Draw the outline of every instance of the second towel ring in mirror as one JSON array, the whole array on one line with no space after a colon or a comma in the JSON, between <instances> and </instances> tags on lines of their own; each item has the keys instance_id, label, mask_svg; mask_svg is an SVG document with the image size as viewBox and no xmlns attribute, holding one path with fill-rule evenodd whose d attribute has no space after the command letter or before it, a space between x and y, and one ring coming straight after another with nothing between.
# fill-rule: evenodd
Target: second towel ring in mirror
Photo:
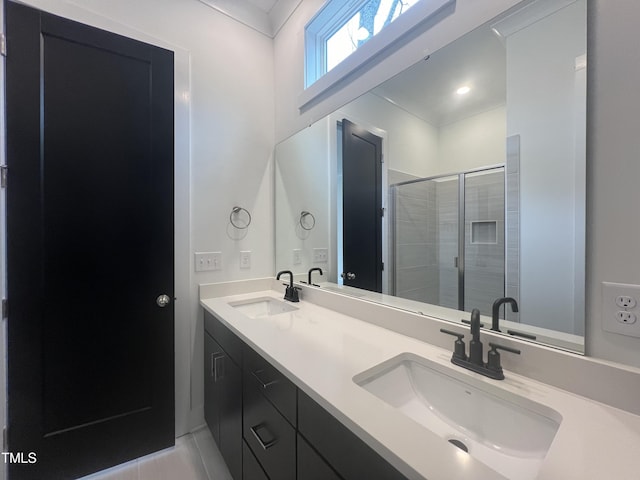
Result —
<instances>
[{"instance_id":1,"label":"second towel ring in mirror","mask_svg":"<svg viewBox=\"0 0 640 480\"><path fill-rule=\"evenodd\" d=\"M312 230L315 226L316 221L314 215L311 213L307 211L302 211L300 215L300 217L299 221L300 225L303 229L308 231Z\"/></svg>"},{"instance_id":2,"label":"second towel ring in mirror","mask_svg":"<svg viewBox=\"0 0 640 480\"><path fill-rule=\"evenodd\" d=\"M251 222L251 215L247 209L238 206L234 206L231 211L229 219L231 224L238 229L244 229L248 228Z\"/></svg>"}]
</instances>

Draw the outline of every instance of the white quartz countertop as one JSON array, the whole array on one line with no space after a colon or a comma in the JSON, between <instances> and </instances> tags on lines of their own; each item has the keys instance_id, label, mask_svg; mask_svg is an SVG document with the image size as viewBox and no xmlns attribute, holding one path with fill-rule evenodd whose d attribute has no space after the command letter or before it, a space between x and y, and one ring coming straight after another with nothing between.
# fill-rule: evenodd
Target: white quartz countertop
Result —
<instances>
[{"instance_id":1,"label":"white quartz countertop","mask_svg":"<svg viewBox=\"0 0 640 480\"><path fill-rule=\"evenodd\" d=\"M450 364L451 352L429 344L319 306L304 300L296 304L297 310L259 319L250 319L228 303L260 297L271 297L282 300L282 293L269 290L215 298L201 298L201 305L228 326L231 330L268 360L305 392L355 433L408 478L438 480L470 479L477 480L505 478L414 421L354 383L354 376L406 351L457 370L482 382L487 382L556 410L562 417L562 422L536 478L543 480L602 479L640 479L640 417L507 371L505 380L498 382Z\"/></svg>"}]
</instances>

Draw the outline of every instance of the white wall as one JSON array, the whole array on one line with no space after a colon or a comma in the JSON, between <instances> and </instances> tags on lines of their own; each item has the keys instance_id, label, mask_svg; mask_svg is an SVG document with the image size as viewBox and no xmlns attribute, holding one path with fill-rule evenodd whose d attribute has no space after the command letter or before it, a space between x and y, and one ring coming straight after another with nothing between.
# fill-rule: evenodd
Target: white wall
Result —
<instances>
[{"instance_id":1,"label":"white wall","mask_svg":"<svg viewBox=\"0 0 640 480\"><path fill-rule=\"evenodd\" d=\"M197 302L197 287L199 283L268 276L273 274L273 179L272 156L274 141L273 119L274 115L273 42L265 36L194 0L74 0L26 0L26 4L75 20L174 50L176 57L176 398L176 432L179 436L203 422L203 386L202 319ZM224 268L218 272L194 274L193 251L222 251ZM234 204L251 211L253 221L244 238L234 241L236 232L229 228L228 217ZM251 269L239 270L239 253L242 249L252 251Z\"/></svg>"},{"instance_id":2,"label":"white wall","mask_svg":"<svg viewBox=\"0 0 640 480\"><path fill-rule=\"evenodd\" d=\"M387 133L388 142L386 146L388 154L386 160L389 169L420 177L425 177L430 175L438 161L438 131L433 126L399 108L393 104L371 93L367 93L340 109L343 114L353 122L363 125L372 125Z\"/></svg>"},{"instance_id":3,"label":"white wall","mask_svg":"<svg viewBox=\"0 0 640 480\"><path fill-rule=\"evenodd\" d=\"M591 17L588 50L587 199L587 316L586 332L587 353L592 356L616 361L640 367L640 338L628 337L602 331L601 323L601 282L608 281L640 285L640 223L638 219L640 168L640 136L638 132L638 113L640 109L640 96L637 89L640 82L640 34L637 27L637 20L640 16L640 2L594 0L589 3Z\"/></svg>"},{"instance_id":4,"label":"white wall","mask_svg":"<svg viewBox=\"0 0 640 480\"><path fill-rule=\"evenodd\" d=\"M583 312L574 312L576 230L584 223L575 214L577 188L575 176L576 141L574 137L577 130L576 103L584 105L585 99L576 96L576 58L585 54L585 2L579 1L506 37L507 67L507 136L520 135L520 320L524 323L574 334L574 316L583 317Z\"/></svg>"},{"instance_id":5,"label":"white wall","mask_svg":"<svg viewBox=\"0 0 640 480\"><path fill-rule=\"evenodd\" d=\"M312 267L320 267L323 271L323 277L314 272L313 282L325 281L335 277L336 272L331 272L331 266L335 263L313 261L313 248L330 249L331 235L329 160L329 118L325 118L281 143L276 146L275 188L276 254L276 270L292 270L294 274L305 273ZM315 218L315 226L310 230L304 230L300 224L300 215L302 211L309 211ZM293 249L300 249L300 264L293 264Z\"/></svg>"},{"instance_id":6,"label":"white wall","mask_svg":"<svg viewBox=\"0 0 640 480\"><path fill-rule=\"evenodd\" d=\"M482 167L504 163L506 159L506 111L503 105L445 126L440 127L438 139L438 167L437 174L442 174L460 172Z\"/></svg>"},{"instance_id":7,"label":"white wall","mask_svg":"<svg viewBox=\"0 0 640 480\"><path fill-rule=\"evenodd\" d=\"M389 169L420 178L459 172L496 164L504 163L506 152L506 113L504 105L450 124L436 127L371 93L367 93L338 110L353 121L372 125L386 132L388 139L388 155L386 159Z\"/></svg>"}]
</instances>

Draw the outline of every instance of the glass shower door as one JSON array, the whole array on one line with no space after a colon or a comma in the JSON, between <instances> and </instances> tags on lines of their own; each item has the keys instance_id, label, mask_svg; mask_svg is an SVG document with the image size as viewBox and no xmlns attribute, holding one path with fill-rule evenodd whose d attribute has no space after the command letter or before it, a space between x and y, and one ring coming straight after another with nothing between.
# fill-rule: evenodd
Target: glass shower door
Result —
<instances>
[{"instance_id":1,"label":"glass shower door","mask_svg":"<svg viewBox=\"0 0 640 480\"><path fill-rule=\"evenodd\" d=\"M393 220L393 292L396 296L422 302L458 309L458 271L457 267L459 210L458 196L458 175L431 179L424 179L393 185L391 189Z\"/></svg>"}]
</instances>

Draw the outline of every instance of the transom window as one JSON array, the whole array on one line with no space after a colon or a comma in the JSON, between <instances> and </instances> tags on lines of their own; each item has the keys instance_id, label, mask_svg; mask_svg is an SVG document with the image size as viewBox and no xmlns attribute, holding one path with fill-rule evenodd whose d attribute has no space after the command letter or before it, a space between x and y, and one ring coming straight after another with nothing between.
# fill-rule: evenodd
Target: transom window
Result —
<instances>
[{"instance_id":1,"label":"transom window","mask_svg":"<svg viewBox=\"0 0 640 480\"><path fill-rule=\"evenodd\" d=\"M368 0L347 22L326 40L326 71L329 71L394 20L419 0Z\"/></svg>"},{"instance_id":2,"label":"transom window","mask_svg":"<svg viewBox=\"0 0 640 480\"><path fill-rule=\"evenodd\" d=\"M349 2L342 0L329 0L316 16L310 21L305 30L306 52L306 71L305 86L307 87L344 60L374 36L414 5L424 0L357 0Z\"/></svg>"},{"instance_id":3,"label":"transom window","mask_svg":"<svg viewBox=\"0 0 640 480\"><path fill-rule=\"evenodd\" d=\"M298 108L302 112L307 111L339 89L351 84L379 62L400 49L411 39L421 35L448 16L455 12L456 0L326 0L324 5L305 27L304 89L299 98Z\"/></svg>"}]
</instances>

